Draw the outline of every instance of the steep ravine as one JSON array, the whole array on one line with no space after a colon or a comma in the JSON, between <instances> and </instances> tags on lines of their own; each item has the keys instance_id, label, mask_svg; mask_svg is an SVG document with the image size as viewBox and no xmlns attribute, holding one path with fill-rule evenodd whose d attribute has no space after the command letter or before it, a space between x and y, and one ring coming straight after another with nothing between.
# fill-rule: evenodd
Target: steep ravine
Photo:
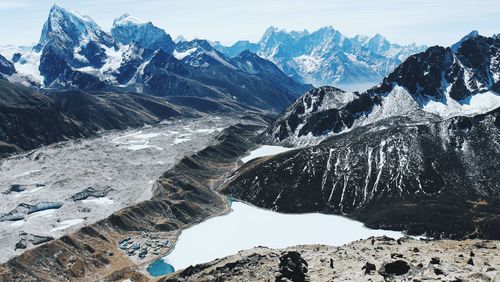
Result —
<instances>
[{"instance_id":1,"label":"steep ravine","mask_svg":"<svg viewBox=\"0 0 500 282\"><path fill-rule=\"evenodd\" d=\"M51 281L72 280L83 281L132 279L136 281L145 281L149 279L145 274L143 265L152 260L134 261L118 248L118 242L125 237L139 238L146 236L152 239L167 239L174 242L182 229L213 216L222 214L228 211L228 205L224 197L211 190L212 184L237 167L237 161L253 144L252 139L262 127L257 125L246 125L238 124L224 130L217 138L217 144L208 147L191 156L185 158L159 178L151 199L121 210L105 219L80 229L76 232L44 244L12 259L0 266L0 281L17 281L32 280ZM169 251L165 248L160 256Z\"/></svg>"}]
</instances>

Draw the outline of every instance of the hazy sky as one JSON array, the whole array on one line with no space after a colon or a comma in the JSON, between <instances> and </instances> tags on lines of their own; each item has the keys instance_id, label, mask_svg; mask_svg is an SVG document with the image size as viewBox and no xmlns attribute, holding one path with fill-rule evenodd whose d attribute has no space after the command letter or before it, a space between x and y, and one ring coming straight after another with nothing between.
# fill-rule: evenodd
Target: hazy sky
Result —
<instances>
[{"instance_id":1,"label":"hazy sky","mask_svg":"<svg viewBox=\"0 0 500 282\"><path fill-rule=\"evenodd\" d=\"M482 34L489 35L500 32L500 0L360 0L249 0L245 1L229 0L63 0L56 1L42 0L0 0L0 45L11 44L29 44L38 40L43 24L47 17L49 9L55 3L65 8L75 10L90 16L105 30L109 30L114 19L125 12L144 20L151 21L156 25L162 27L174 38L181 33L188 39L196 37L222 41L227 44L240 39L258 40L268 26L272 25L290 30L314 30L329 24L349 37L357 34L372 35L380 33L392 41L399 43L415 42L419 44L434 45L450 45L475 28Z\"/></svg>"}]
</instances>

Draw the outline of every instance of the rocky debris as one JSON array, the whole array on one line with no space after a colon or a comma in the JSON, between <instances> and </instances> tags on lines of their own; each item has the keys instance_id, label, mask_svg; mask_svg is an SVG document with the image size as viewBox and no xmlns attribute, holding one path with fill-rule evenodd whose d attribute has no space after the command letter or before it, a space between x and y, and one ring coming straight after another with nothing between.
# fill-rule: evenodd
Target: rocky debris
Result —
<instances>
[{"instance_id":1,"label":"rocky debris","mask_svg":"<svg viewBox=\"0 0 500 282\"><path fill-rule=\"evenodd\" d=\"M279 270L279 274L275 277L277 282L286 281L309 281L307 276L308 268L308 264L301 256L299 252L293 251L284 253L280 258Z\"/></svg>"},{"instance_id":2,"label":"rocky debris","mask_svg":"<svg viewBox=\"0 0 500 282\"><path fill-rule=\"evenodd\" d=\"M54 238L50 236L43 236L34 234L30 234L25 232L21 232L19 236L20 240L16 243L15 248L15 250L20 249L25 249L27 248L29 243L30 243L34 246L40 245L47 242L54 240Z\"/></svg>"},{"instance_id":3,"label":"rocky debris","mask_svg":"<svg viewBox=\"0 0 500 282\"><path fill-rule=\"evenodd\" d=\"M404 275L408 273L410 271L411 267L406 261L402 260L396 260L396 261L388 263L384 263L379 270L379 274L385 277L398 276Z\"/></svg>"},{"instance_id":4,"label":"rocky debris","mask_svg":"<svg viewBox=\"0 0 500 282\"><path fill-rule=\"evenodd\" d=\"M5 191L1 193L3 194L7 194L6 195L13 193L18 193L23 192L32 187L37 188L46 186L44 185L46 184L37 183L36 184L32 184L28 185L24 184L11 184L9 188Z\"/></svg>"},{"instance_id":5,"label":"rocky debris","mask_svg":"<svg viewBox=\"0 0 500 282\"><path fill-rule=\"evenodd\" d=\"M391 256L392 259L398 258L402 258L404 257L403 254L396 253L392 253ZM401 243L400 241L396 241L398 242L398 245L402 244Z\"/></svg>"},{"instance_id":6,"label":"rocky debris","mask_svg":"<svg viewBox=\"0 0 500 282\"><path fill-rule=\"evenodd\" d=\"M54 238L49 236L45 236L33 235L32 233L31 238L32 239L29 239L32 244L36 246L47 242L53 240Z\"/></svg>"},{"instance_id":7,"label":"rocky debris","mask_svg":"<svg viewBox=\"0 0 500 282\"><path fill-rule=\"evenodd\" d=\"M110 187L108 186L102 189L97 189L92 187L88 187L77 193L70 198L70 200L77 201L84 200L90 197L98 198L105 197L107 196L109 192L113 191L114 190Z\"/></svg>"},{"instance_id":8,"label":"rocky debris","mask_svg":"<svg viewBox=\"0 0 500 282\"><path fill-rule=\"evenodd\" d=\"M22 192L26 190L28 188L24 185L18 184L12 184L7 191L1 192L4 194L9 194L13 192Z\"/></svg>"},{"instance_id":9,"label":"rocky debris","mask_svg":"<svg viewBox=\"0 0 500 282\"><path fill-rule=\"evenodd\" d=\"M64 205L59 202L39 202L41 203L31 204L21 203L14 209L0 216L0 221L15 221L24 219L27 214L31 214L33 213L50 209L58 209Z\"/></svg>"},{"instance_id":10,"label":"rocky debris","mask_svg":"<svg viewBox=\"0 0 500 282\"><path fill-rule=\"evenodd\" d=\"M432 259L431 257L430 264L435 264L433 265L440 264L440 258L438 257L433 257Z\"/></svg>"},{"instance_id":11,"label":"rocky debris","mask_svg":"<svg viewBox=\"0 0 500 282\"><path fill-rule=\"evenodd\" d=\"M370 262L366 262L366 263L362 268L362 270L365 270L365 274L372 274L372 272L376 271L376 267L375 264L369 263Z\"/></svg>"},{"instance_id":12,"label":"rocky debris","mask_svg":"<svg viewBox=\"0 0 500 282\"><path fill-rule=\"evenodd\" d=\"M25 239L21 239L20 241L16 243L15 248L15 250L20 249L25 249L27 248L26 241Z\"/></svg>"},{"instance_id":13,"label":"rocky debris","mask_svg":"<svg viewBox=\"0 0 500 282\"><path fill-rule=\"evenodd\" d=\"M290 247L285 249L271 249L262 247L241 251L237 254L200 265L191 267L189 272L181 271L168 275L159 281L273 281L282 274L281 269L294 269L298 271L300 277L312 281L371 281L377 282L392 281L495 281L500 275L500 250L493 247L500 247L500 242L492 241L468 240L461 241L445 240L419 240L408 238L402 238L399 245L396 240L380 237L376 237L357 241L339 247L318 245L307 245ZM458 257L464 252L474 251L477 262L473 265L467 265L467 259ZM430 264L431 259L438 255L440 259L440 264ZM395 253L404 255L404 259L397 258L386 260ZM480 246L486 241L490 248L477 248L476 243ZM333 270L327 262L330 258L336 263ZM418 248L420 252L414 252L413 248ZM258 260L249 258L258 256ZM227 267L228 264L233 264L233 267Z\"/></svg>"}]
</instances>

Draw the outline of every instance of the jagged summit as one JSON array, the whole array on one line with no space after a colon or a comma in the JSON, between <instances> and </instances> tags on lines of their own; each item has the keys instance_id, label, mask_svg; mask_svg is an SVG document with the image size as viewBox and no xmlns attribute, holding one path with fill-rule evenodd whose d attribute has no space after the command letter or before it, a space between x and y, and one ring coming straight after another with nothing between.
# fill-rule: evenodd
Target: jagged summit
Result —
<instances>
[{"instance_id":1,"label":"jagged summit","mask_svg":"<svg viewBox=\"0 0 500 282\"><path fill-rule=\"evenodd\" d=\"M453 52L456 52L458 49L462 44L462 43L468 39L476 37L480 35L478 31L476 30L474 30L470 32L470 33L466 35L457 42L451 46L450 47Z\"/></svg>"},{"instance_id":2,"label":"jagged summit","mask_svg":"<svg viewBox=\"0 0 500 282\"><path fill-rule=\"evenodd\" d=\"M63 8L55 4L51 9L48 17L44 25L40 39L39 45L44 46L48 41L56 39L61 40L63 44L77 45L82 40L91 40L98 41L108 46L113 46L113 39L96 24L89 16L81 15L80 13Z\"/></svg>"},{"instance_id":3,"label":"jagged summit","mask_svg":"<svg viewBox=\"0 0 500 282\"><path fill-rule=\"evenodd\" d=\"M289 31L272 26L265 31L260 41L255 43L244 41L239 41L228 47L217 44L216 48L230 57L238 56L243 50L249 50L266 59L270 60L289 76L299 81L316 85L335 85L340 87L359 84L361 88L368 84L375 85L405 59L412 54L425 50L426 46L419 46L412 44L404 46L392 43L378 33L372 37L363 36L347 37L330 25L311 32L307 30L299 31Z\"/></svg>"},{"instance_id":4,"label":"jagged summit","mask_svg":"<svg viewBox=\"0 0 500 282\"><path fill-rule=\"evenodd\" d=\"M142 48L153 50L162 49L168 52L172 52L175 44L169 34L168 34L162 29L154 25L150 22L145 22L129 15L129 14L125 14L114 20L113 26L111 30L111 34L116 40L122 44L129 44L133 42L137 43Z\"/></svg>"},{"instance_id":5,"label":"jagged summit","mask_svg":"<svg viewBox=\"0 0 500 282\"><path fill-rule=\"evenodd\" d=\"M184 42L188 40L184 37L185 36L180 35L176 37L174 41L176 43Z\"/></svg>"},{"instance_id":6,"label":"jagged summit","mask_svg":"<svg viewBox=\"0 0 500 282\"><path fill-rule=\"evenodd\" d=\"M322 87L312 90L301 97L284 112L269 129L267 135L272 142L296 146L315 144L328 136L348 131L360 126L373 123L386 118L397 116L407 116L411 113L418 112L423 115L431 115L442 118L448 118L460 115L467 116L483 114L500 107L500 39L496 37L487 37L476 35L462 41L454 53L450 48L438 46L429 47L426 51L411 56L402 63L377 86L361 94L353 93L344 94ZM341 96L343 103L331 102L339 99Z\"/></svg>"},{"instance_id":7,"label":"jagged summit","mask_svg":"<svg viewBox=\"0 0 500 282\"><path fill-rule=\"evenodd\" d=\"M121 25L126 24L134 24L136 25L141 24L145 24L145 22L135 17L134 17L127 13L126 13L121 16L117 18L113 21L113 26Z\"/></svg>"}]
</instances>

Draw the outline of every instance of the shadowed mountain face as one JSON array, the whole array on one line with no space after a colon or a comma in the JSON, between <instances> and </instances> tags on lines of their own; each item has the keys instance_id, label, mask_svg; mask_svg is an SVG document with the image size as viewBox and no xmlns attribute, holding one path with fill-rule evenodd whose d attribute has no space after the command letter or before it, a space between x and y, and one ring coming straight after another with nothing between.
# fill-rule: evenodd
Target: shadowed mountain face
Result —
<instances>
[{"instance_id":1,"label":"shadowed mountain face","mask_svg":"<svg viewBox=\"0 0 500 282\"><path fill-rule=\"evenodd\" d=\"M20 150L29 150L40 146L73 138L89 136L100 130L109 129L125 129L129 127L155 123L170 117L191 115L189 111L172 105L161 99L142 95L103 93L89 93L81 91L57 92L51 92L46 95L42 94L35 90L0 80L0 140L3 144L0 148L0 155L4 156Z\"/></svg>"},{"instance_id":2,"label":"shadowed mountain face","mask_svg":"<svg viewBox=\"0 0 500 282\"><path fill-rule=\"evenodd\" d=\"M16 71L14 66L12 62L11 62L1 55L0 56L0 78L2 78L5 76L9 76L15 73Z\"/></svg>"},{"instance_id":3,"label":"shadowed mountain face","mask_svg":"<svg viewBox=\"0 0 500 282\"><path fill-rule=\"evenodd\" d=\"M362 35L351 38L346 37L331 27L325 27L311 33L307 31L294 31L288 32L271 26L265 33L259 42L240 41L229 47L218 44L215 47L230 57L236 57L243 51L248 50L275 63L287 75L299 81L317 86L334 85L339 87L360 88L376 84L410 55L423 51L426 47L413 44L405 46L391 43L379 34L370 38Z\"/></svg>"},{"instance_id":4,"label":"shadowed mountain face","mask_svg":"<svg viewBox=\"0 0 500 282\"><path fill-rule=\"evenodd\" d=\"M207 40L180 41L176 44L164 30L155 26L150 22L143 22L126 14L115 20L110 35L102 29L89 17L54 5L50 11L43 28L39 43L31 50L11 48L0 52L17 61L23 71L19 75L13 76L13 64L6 59L1 59L0 72L10 80L28 85L39 85L44 88L57 89L78 89L88 91L125 91L164 97L196 97L220 103L223 109L232 104L235 111L242 107L275 112L279 112L310 88L291 79L272 63L252 54L245 54L232 60L213 48Z\"/></svg>"},{"instance_id":5,"label":"shadowed mountain face","mask_svg":"<svg viewBox=\"0 0 500 282\"><path fill-rule=\"evenodd\" d=\"M126 45L134 42L138 44L141 48L153 50L161 49L167 52L172 52L175 47L175 44L170 36L162 29L155 26L150 22L143 22L125 13L124 15L116 19L111 30L111 34L115 40L122 44Z\"/></svg>"},{"instance_id":6,"label":"shadowed mountain face","mask_svg":"<svg viewBox=\"0 0 500 282\"><path fill-rule=\"evenodd\" d=\"M391 91L397 85L406 88L415 100L425 101L431 99L444 102L449 98L459 101L478 93L489 91L500 92L500 82L498 78L500 71L500 39L495 37L485 37L477 35L460 42L455 52L450 48L432 47L424 52L410 57L385 79L380 87L373 89L378 93Z\"/></svg>"},{"instance_id":7,"label":"shadowed mountain face","mask_svg":"<svg viewBox=\"0 0 500 282\"><path fill-rule=\"evenodd\" d=\"M64 113L60 112L51 99L31 89L16 85L0 80L0 140L11 145L15 146L19 149L31 149L46 144L61 141L67 138L81 137L91 135L91 130L83 125L71 116Z\"/></svg>"},{"instance_id":8,"label":"shadowed mountain face","mask_svg":"<svg viewBox=\"0 0 500 282\"><path fill-rule=\"evenodd\" d=\"M424 52L411 56L386 77L381 84L363 93L352 93L329 87L322 87L312 90L301 97L285 111L279 117L267 131L265 138L268 142L292 145L301 145L316 144L328 136L346 131L358 126L371 123L391 116L406 115L411 112L422 111L445 118L460 115L472 115L485 113L500 107L499 83L500 71L500 39L496 37L485 37L477 35L462 40L455 45L456 53L451 49L437 46L431 47Z\"/></svg>"},{"instance_id":9,"label":"shadowed mountain face","mask_svg":"<svg viewBox=\"0 0 500 282\"><path fill-rule=\"evenodd\" d=\"M364 222L368 227L406 230L411 234L452 237L475 236L487 238L500 239L500 234L495 227L500 221L499 199L500 185L499 171L500 165L498 158L492 158L500 149L500 109L489 113L472 117L458 117L442 120L424 115L410 117L394 117L332 137L315 146L295 150L269 158L260 159L247 164L232 176L222 192L264 208L293 213L320 212L346 215Z\"/></svg>"}]
</instances>

